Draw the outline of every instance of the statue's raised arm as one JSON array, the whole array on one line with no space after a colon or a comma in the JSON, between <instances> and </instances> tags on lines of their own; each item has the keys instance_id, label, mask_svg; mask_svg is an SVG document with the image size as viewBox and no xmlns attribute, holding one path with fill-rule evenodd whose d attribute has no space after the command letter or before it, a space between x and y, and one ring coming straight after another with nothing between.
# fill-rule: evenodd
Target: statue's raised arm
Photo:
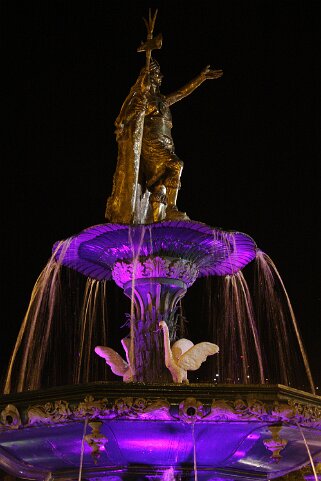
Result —
<instances>
[{"instance_id":1,"label":"statue's raised arm","mask_svg":"<svg viewBox=\"0 0 321 481\"><path fill-rule=\"evenodd\" d=\"M216 79L220 78L223 74L223 70L219 69L214 70L210 68L210 64L202 70L198 76L176 91L171 94L166 95L166 99L169 106L175 103L185 97L189 95L206 80L211 79Z\"/></svg>"},{"instance_id":2,"label":"statue's raised arm","mask_svg":"<svg viewBox=\"0 0 321 481\"><path fill-rule=\"evenodd\" d=\"M213 70L207 65L197 77L175 92L164 96L160 91L163 76L158 63L151 55L153 50L161 48L162 44L162 35L153 36L157 10L152 17L150 10L148 21L144 19L147 30L147 40L140 45L137 50L146 53L146 62L129 94L125 100L115 123L116 129L116 139L118 143L118 160L114 177L112 194L107 201L106 218L109 222L123 223L127 224L159 222L164 220L168 221L189 220L186 213L179 211L176 204L179 189L183 163L176 154L171 133L172 121L170 106L190 94L206 80L220 78L223 74L222 70Z\"/></svg>"}]
</instances>

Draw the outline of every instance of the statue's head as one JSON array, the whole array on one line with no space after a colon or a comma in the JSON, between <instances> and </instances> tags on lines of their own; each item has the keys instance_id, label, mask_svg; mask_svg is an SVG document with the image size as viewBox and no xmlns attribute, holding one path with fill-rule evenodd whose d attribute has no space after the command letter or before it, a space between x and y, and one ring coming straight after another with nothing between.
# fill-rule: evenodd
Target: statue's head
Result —
<instances>
[{"instance_id":1,"label":"statue's head","mask_svg":"<svg viewBox=\"0 0 321 481\"><path fill-rule=\"evenodd\" d=\"M157 86L159 86L161 84L163 76L161 72L159 63L154 59L152 57L150 60L150 64L149 68L150 76L151 83L153 83Z\"/></svg>"},{"instance_id":2,"label":"statue's head","mask_svg":"<svg viewBox=\"0 0 321 481\"><path fill-rule=\"evenodd\" d=\"M163 76L160 70L160 66L158 62L154 59L152 58L151 57L148 71L150 75L149 74L150 83L155 86L153 87L158 87L160 86L162 82ZM145 65L141 70L140 73L140 78L144 78L146 74L147 70Z\"/></svg>"},{"instance_id":3,"label":"statue's head","mask_svg":"<svg viewBox=\"0 0 321 481\"><path fill-rule=\"evenodd\" d=\"M160 73L160 66L158 62L153 58L151 56L149 69L151 74L156 73L154 72Z\"/></svg>"}]
</instances>

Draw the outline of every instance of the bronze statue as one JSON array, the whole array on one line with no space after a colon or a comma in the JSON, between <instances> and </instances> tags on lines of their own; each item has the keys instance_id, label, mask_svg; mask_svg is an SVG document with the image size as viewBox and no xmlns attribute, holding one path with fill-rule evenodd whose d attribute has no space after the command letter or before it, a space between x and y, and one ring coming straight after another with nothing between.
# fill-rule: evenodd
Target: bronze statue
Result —
<instances>
[{"instance_id":1,"label":"bronze statue","mask_svg":"<svg viewBox=\"0 0 321 481\"><path fill-rule=\"evenodd\" d=\"M115 123L116 129L116 139L118 143L118 158L116 171L114 175L113 189L111 197L107 200L106 219L110 222L130 224L135 223L147 223L165 220L189 220L186 214L179 211L176 204L183 164L175 153L174 145L171 133L172 123L170 106L190 94L207 79L217 79L223 75L222 70L212 70L209 66L205 67L197 77L172 94L164 95L160 92L160 86L163 78L158 62L150 56L153 49L161 48L162 40L161 34L153 38L153 32L157 11L152 18L149 11L149 22L145 20L148 34L146 42L140 46L137 51L146 51L146 65L141 71L123 105Z\"/></svg>"}]
</instances>

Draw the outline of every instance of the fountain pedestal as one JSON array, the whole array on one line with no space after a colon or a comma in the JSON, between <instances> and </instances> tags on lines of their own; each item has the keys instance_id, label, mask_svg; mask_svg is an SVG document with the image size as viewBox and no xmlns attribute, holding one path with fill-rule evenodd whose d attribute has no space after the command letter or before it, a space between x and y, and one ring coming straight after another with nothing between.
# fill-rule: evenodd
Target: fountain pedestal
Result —
<instances>
[{"instance_id":1,"label":"fountain pedestal","mask_svg":"<svg viewBox=\"0 0 321 481\"><path fill-rule=\"evenodd\" d=\"M194 264L184 259L154 256L135 259L131 262L116 262L113 267L112 275L115 282L124 289L124 294L132 300L131 324L132 352L132 361L135 380L139 382L162 382L171 381L171 377L165 365L163 351L164 353L163 336L158 326L160 321L164 320L169 328L170 337L173 341L176 330L176 310L178 302L185 294L188 287L197 279L198 269Z\"/></svg>"}]
</instances>

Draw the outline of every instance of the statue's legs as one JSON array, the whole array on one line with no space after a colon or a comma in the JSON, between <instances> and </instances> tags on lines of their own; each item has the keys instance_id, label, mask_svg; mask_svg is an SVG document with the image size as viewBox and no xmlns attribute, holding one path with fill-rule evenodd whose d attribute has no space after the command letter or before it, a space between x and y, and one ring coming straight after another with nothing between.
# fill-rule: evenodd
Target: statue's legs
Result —
<instances>
[{"instance_id":1,"label":"statue's legs","mask_svg":"<svg viewBox=\"0 0 321 481\"><path fill-rule=\"evenodd\" d=\"M164 148L164 145L158 141L153 142L148 142L148 150L145 144L142 151L143 155L142 160L143 166L143 170L147 180L147 187L152 193L158 189L159 185L164 185L166 189L166 209L165 220L189 220L188 216L184 212L180 212L177 207L177 198L180 185L180 179L184 164L176 155L171 148Z\"/></svg>"},{"instance_id":2,"label":"statue's legs","mask_svg":"<svg viewBox=\"0 0 321 481\"><path fill-rule=\"evenodd\" d=\"M167 197L167 203L165 220L189 220L189 217L185 214L187 213L179 211L176 204L179 187L174 188L172 187L166 186Z\"/></svg>"},{"instance_id":3,"label":"statue's legs","mask_svg":"<svg viewBox=\"0 0 321 481\"><path fill-rule=\"evenodd\" d=\"M152 208L153 218L153 222L159 222L165 219L166 207L167 202L166 197L166 187L162 184L157 184L153 189L153 191L150 197L150 201Z\"/></svg>"}]
</instances>

